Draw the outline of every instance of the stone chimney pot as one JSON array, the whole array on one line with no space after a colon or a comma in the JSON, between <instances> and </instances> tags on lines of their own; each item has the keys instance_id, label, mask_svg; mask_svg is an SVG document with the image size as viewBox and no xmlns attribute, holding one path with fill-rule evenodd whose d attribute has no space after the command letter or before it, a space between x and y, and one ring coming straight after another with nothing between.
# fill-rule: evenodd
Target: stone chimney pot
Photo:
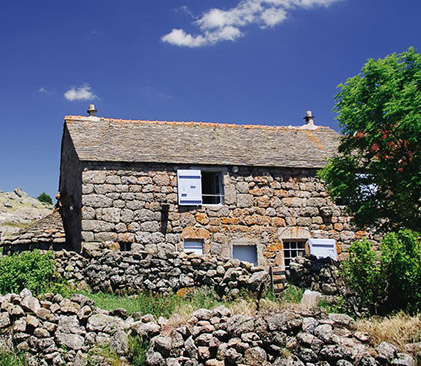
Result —
<instances>
[{"instance_id":1,"label":"stone chimney pot","mask_svg":"<svg viewBox=\"0 0 421 366\"><path fill-rule=\"evenodd\" d=\"M97 112L97 109L95 109L95 105L94 104L90 104L88 108L87 112L90 117L95 117Z\"/></svg>"}]
</instances>

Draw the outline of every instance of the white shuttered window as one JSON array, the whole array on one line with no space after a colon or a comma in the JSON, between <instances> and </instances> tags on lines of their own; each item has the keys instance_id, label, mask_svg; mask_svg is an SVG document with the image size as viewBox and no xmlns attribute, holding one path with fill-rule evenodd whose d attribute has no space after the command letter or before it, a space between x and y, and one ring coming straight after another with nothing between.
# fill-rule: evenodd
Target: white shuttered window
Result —
<instances>
[{"instance_id":1,"label":"white shuttered window","mask_svg":"<svg viewBox=\"0 0 421 366\"><path fill-rule=\"evenodd\" d=\"M201 175L201 170L177 170L178 196L178 201L179 205L184 205L188 206L195 205L202 205L202 198Z\"/></svg>"}]
</instances>

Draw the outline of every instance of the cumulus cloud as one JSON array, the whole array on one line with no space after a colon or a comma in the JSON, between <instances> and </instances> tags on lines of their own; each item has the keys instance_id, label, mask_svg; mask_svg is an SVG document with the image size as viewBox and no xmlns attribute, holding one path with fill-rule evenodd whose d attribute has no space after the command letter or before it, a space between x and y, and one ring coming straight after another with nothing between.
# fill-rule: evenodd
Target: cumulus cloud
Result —
<instances>
[{"instance_id":1,"label":"cumulus cloud","mask_svg":"<svg viewBox=\"0 0 421 366\"><path fill-rule=\"evenodd\" d=\"M226 10L215 8L211 9L206 12L193 23L199 28L199 32L195 35L187 33L184 29L175 29L161 38L163 42L178 46L187 47L200 47L215 44L222 41L234 41L244 35L243 30L246 26L253 24L257 25L262 28L268 28L277 26L286 20L290 11L300 8L307 9L324 6L326 7L343 0L241 0L236 7Z\"/></svg>"},{"instance_id":2,"label":"cumulus cloud","mask_svg":"<svg viewBox=\"0 0 421 366\"><path fill-rule=\"evenodd\" d=\"M93 100L98 98L91 90L91 88L89 84L84 84L76 88L72 88L70 89L64 93L64 97L69 101L82 101Z\"/></svg>"}]
</instances>

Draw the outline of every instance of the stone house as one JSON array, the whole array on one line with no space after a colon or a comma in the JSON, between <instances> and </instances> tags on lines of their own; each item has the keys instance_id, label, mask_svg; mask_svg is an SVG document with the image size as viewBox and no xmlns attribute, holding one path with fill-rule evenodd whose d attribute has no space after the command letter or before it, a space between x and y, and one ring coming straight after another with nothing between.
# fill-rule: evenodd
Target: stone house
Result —
<instances>
[{"instance_id":1,"label":"stone house","mask_svg":"<svg viewBox=\"0 0 421 366\"><path fill-rule=\"evenodd\" d=\"M342 213L342 208L331 202L323 185L315 174L337 150L339 134L327 127L315 126L310 112L306 118L307 123L301 127L125 120L96 117L94 107L90 106L89 116L69 116L65 118L62 142L59 192L67 243L77 251L95 247L102 243L119 246L121 250L145 250L153 252L162 250L193 251L199 254L214 254L224 257L234 257L267 267L288 265L290 259L305 252L311 239L324 239L329 246L334 239L339 253L355 238L349 218Z\"/></svg>"}]
</instances>

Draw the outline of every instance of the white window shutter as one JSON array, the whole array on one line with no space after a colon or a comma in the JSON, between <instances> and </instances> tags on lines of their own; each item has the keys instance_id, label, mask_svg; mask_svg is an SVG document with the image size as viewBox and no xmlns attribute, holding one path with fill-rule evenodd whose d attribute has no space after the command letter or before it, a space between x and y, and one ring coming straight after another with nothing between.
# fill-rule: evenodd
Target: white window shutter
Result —
<instances>
[{"instance_id":1,"label":"white window shutter","mask_svg":"<svg viewBox=\"0 0 421 366\"><path fill-rule=\"evenodd\" d=\"M177 170L178 201L179 205L202 205L202 198L201 175L201 170Z\"/></svg>"},{"instance_id":2,"label":"white window shutter","mask_svg":"<svg viewBox=\"0 0 421 366\"><path fill-rule=\"evenodd\" d=\"M318 258L329 257L335 260L337 260L337 258L336 240L332 239L309 239L309 243L310 253L314 255Z\"/></svg>"}]
</instances>

